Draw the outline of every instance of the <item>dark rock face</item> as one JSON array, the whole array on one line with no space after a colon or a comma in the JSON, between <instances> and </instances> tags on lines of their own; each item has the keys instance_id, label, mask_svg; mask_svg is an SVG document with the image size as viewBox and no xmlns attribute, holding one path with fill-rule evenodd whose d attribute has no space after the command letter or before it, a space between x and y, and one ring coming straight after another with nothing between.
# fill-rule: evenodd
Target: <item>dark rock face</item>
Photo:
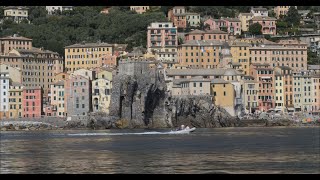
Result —
<instances>
[{"instance_id":1,"label":"dark rock face","mask_svg":"<svg viewBox=\"0 0 320 180\"><path fill-rule=\"evenodd\" d=\"M172 126L171 122L165 120L166 115L164 102L166 97L166 86L163 75L159 71L155 69L149 69L148 71L144 71L144 73L135 73L134 75L120 74L116 75L113 79L113 88L111 98L111 103L110 107L109 114L119 120L128 122L128 128L141 128L150 127L155 128L166 127L170 127Z\"/></svg>"},{"instance_id":2,"label":"dark rock face","mask_svg":"<svg viewBox=\"0 0 320 180\"><path fill-rule=\"evenodd\" d=\"M209 128L214 127L229 127L238 126L239 120L229 115L223 108L215 106L212 101L210 96L181 96L177 97L169 97L168 100L166 110L172 117L172 121L174 126L179 126L182 124L197 127Z\"/></svg>"}]
</instances>

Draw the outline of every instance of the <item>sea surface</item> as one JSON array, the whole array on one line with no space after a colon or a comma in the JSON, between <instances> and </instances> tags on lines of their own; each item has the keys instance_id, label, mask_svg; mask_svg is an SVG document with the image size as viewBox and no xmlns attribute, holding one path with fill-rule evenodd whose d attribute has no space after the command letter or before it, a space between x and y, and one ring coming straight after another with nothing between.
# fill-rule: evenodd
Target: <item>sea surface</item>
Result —
<instances>
[{"instance_id":1,"label":"sea surface","mask_svg":"<svg viewBox=\"0 0 320 180\"><path fill-rule=\"evenodd\" d=\"M291 127L251 128L245 128L230 128L198 129L194 132L189 134L170 134L168 129L154 130L146 130L142 129L134 130L74 130L52 131L21 131L1 132L0 141L0 174L15 173L121 173L176 174L230 173L286 173L309 173L320 174L320 127L303 127L295 128Z\"/></svg>"}]
</instances>

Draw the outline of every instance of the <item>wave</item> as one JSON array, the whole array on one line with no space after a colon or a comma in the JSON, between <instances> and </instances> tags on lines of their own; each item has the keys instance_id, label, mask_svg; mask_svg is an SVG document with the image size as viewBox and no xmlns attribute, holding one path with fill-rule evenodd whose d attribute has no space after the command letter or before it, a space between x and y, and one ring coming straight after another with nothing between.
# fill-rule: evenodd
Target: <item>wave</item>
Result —
<instances>
[{"instance_id":1,"label":"wave","mask_svg":"<svg viewBox=\"0 0 320 180\"><path fill-rule=\"evenodd\" d=\"M168 132L149 132L133 133L86 133L70 134L67 135L71 136L115 136L132 135L158 135L175 134L189 134L189 132L187 131L172 131Z\"/></svg>"}]
</instances>

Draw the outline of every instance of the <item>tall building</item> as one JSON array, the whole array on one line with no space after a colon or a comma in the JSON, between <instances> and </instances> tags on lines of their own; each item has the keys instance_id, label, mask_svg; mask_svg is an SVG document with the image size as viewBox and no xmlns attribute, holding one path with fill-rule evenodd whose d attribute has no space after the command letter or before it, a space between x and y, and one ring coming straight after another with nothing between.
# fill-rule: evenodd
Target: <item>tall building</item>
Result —
<instances>
[{"instance_id":1,"label":"tall building","mask_svg":"<svg viewBox=\"0 0 320 180\"><path fill-rule=\"evenodd\" d=\"M235 99L235 93L233 85L229 82L222 79L213 79L211 82L211 94L213 97L214 104L218 106L222 107L227 110L227 111L231 116L235 116L235 108L234 110L235 104L234 105Z\"/></svg>"},{"instance_id":2,"label":"tall building","mask_svg":"<svg viewBox=\"0 0 320 180\"><path fill-rule=\"evenodd\" d=\"M4 118L8 118L9 116L8 112L9 110L9 88L10 82L9 73L7 72L0 72L0 119Z\"/></svg>"},{"instance_id":3,"label":"tall building","mask_svg":"<svg viewBox=\"0 0 320 180\"><path fill-rule=\"evenodd\" d=\"M25 48L21 48L13 49L8 53L3 54L5 55L0 55L0 60L3 64L20 69L21 71L21 81L13 80L22 83L26 87L36 87L41 86L44 92L45 99L47 102L47 95L50 91L50 86L53 81L54 75L64 71L64 60L60 57L58 53L47 50L40 48L30 47L32 42L28 38L26 41L28 43ZM10 39L9 42L4 44L4 49L8 49L13 44L20 44L23 37L7 39Z\"/></svg>"},{"instance_id":4,"label":"tall building","mask_svg":"<svg viewBox=\"0 0 320 180\"><path fill-rule=\"evenodd\" d=\"M196 13L186 13L186 19L188 26L193 27L199 27L200 25L200 14Z\"/></svg>"},{"instance_id":5,"label":"tall building","mask_svg":"<svg viewBox=\"0 0 320 180\"><path fill-rule=\"evenodd\" d=\"M250 50L250 44L243 42L239 42L233 41L235 42L230 43L231 51L233 62L238 63L241 65L245 75L249 75L250 63L249 59L250 57L250 53L249 48Z\"/></svg>"},{"instance_id":6,"label":"tall building","mask_svg":"<svg viewBox=\"0 0 320 180\"><path fill-rule=\"evenodd\" d=\"M274 79L275 99L275 106L283 111L294 110L293 99L293 83L292 70L290 67L284 66L278 66L274 68Z\"/></svg>"},{"instance_id":7,"label":"tall building","mask_svg":"<svg viewBox=\"0 0 320 180\"><path fill-rule=\"evenodd\" d=\"M92 95L91 82L88 78L78 75L73 76L73 75L68 79L66 80L65 87L65 98L67 106L67 107L65 111L65 116L71 117L74 116L84 116L88 115L88 113L92 112Z\"/></svg>"},{"instance_id":8,"label":"tall building","mask_svg":"<svg viewBox=\"0 0 320 180\"><path fill-rule=\"evenodd\" d=\"M301 71L299 72L294 72L293 75L293 95L294 105L295 111L299 111L308 112L312 111L313 102L312 102L314 99L314 94L312 94L312 84L311 75L306 71Z\"/></svg>"},{"instance_id":9,"label":"tall building","mask_svg":"<svg viewBox=\"0 0 320 180\"><path fill-rule=\"evenodd\" d=\"M279 16L283 16L287 15L287 14L289 10L290 6L275 6L274 9L274 13L276 14L276 18L278 19L281 17ZM294 7L297 8L297 6Z\"/></svg>"},{"instance_id":10,"label":"tall building","mask_svg":"<svg viewBox=\"0 0 320 180\"><path fill-rule=\"evenodd\" d=\"M46 6L46 9L49 15L51 15L56 11L60 11L60 12L68 10L73 10L73 6Z\"/></svg>"},{"instance_id":11,"label":"tall building","mask_svg":"<svg viewBox=\"0 0 320 180\"><path fill-rule=\"evenodd\" d=\"M3 8L4 10L4 18L6 19L10 19L17 23L19 23L24 20L26 20L28 23L28 9L27 7L19 6L8 6Z\"/></svg>"},{"instance_id":12,"label":"tall building","mask_svg":"<svg viewBox=\"0 0 320 180\"><path fill-rule=\"evenodd\" d=\"M108 79L104 78L100 78L93 81L92 82L92 101L93 111L96 112L104 112L109 113L109 108L111 99L112 81Z\"/></svg>"},{"instance_id":13,"label":"tall building","mask_svg":"<svg viewBox=\"0 0 320 180\"><path fill-rule=\"evenodd\" d=\"M248 113L253 113L254 111L258 109L258 97L259 85L258 81L254 80L244 80L243 83L243 95L244 95L243 99L245 108L250 112Z\"/></svg>"},{"instance_id":14,"label":"tall building","mask_svg":"<svg viewBox=\"0 0 320 180\"><path fill-rule=\"evenodd\" d=\"M111 44L105 43L82 43L80 44L76 44L65 47L65 67L68 73L70 73L76 70L81 69L89 69L99 67L103 66L102 65L102 58L106 55L112 55L113 51L113 47Z\"/></svg>"},{"instance_id":15,"label":"tall building","mask_svg":"<svg viewBox=\"0 0 320 180\"><path fill-rule=\"evenodd\" d=\"M184 6L176 6L174 7L168 11L168 17L169 21L173 22L173 25L178 28L185 28L187 27L186 10Z\"/></svg>"},{"instance_id":16,"label":"tall building","mask_svg":"<svg viewBox=\"0 0 320 180\"><path fill-rule=\"evenodd\" d=\"M178 62L182 65L186 65L190 67L207 68L217 68L221 60L221 54L223 42L212 40L200 40L202 41L194 40L190 40L188 41L187 42L183 44L178 46Z\"/></svg>"},{"instance_id":17,"label":"tall building","mask_svg":"<svg viewBox=\"0 0 320 180\"><path fill-rule=\"evenodd\" d=\"M51 101L50 103L52 111L52 116L65 117L65 110L66 106L65 95L65 81L63 80L56 82L52 84L51 85Z\"/></svg>"},{"instance_id":18,"label":"tall building","mask_svg":"<svg viewBox=\"0 0 320 180\"><path fill-rule=\"evenodd\" d=\"M0 55L8 55L11 50L16 49L22 49L31 50L32 48L32 39L27 38L19 36L16 34L12 35L14 36L9 36L0 38Z\"/></svg>"},{"instance_id":19,"label":"tall building","mask_svg":"<svg viewBox=\"0 0 320 180\"><path fill-rule=\"evenodd\" d=\"M256 7L255 9L255 7L251 7L250 13L251 13L256 17L263 16L267 17L268 15L268 9L260 7Z\"/></svg>"},{"instance_id":20,"label":"tall building","mask_svg":"<svg viewBox=\"0 0 320 180\"><path fill-rule=\"evenodd\" d=\"M23 117L36 117L38 118L42 116L43 114L43 98L42 100L43 95L43 91L41 86L37 86L39 87L24 87L23 92L22 104L23 110Z\"/></svg>"},{"instance_id":21,"label":"tall building","mask_svg":"<svg viewBox=\"0 0 320 180\"><path fill-rule=\"evenodd\" d=\"M269 64L265 64L253 63L250 66L250 76L252 76L256 82L257 80L259 84L258 98L258 102L259 110L262 111L266 111L270 109L275 107L274 94L274 88L273 84L274 84L273 74L273 70L270 66Z\"/></svg>"},{"instance_id":22,"label":"tall building","mask_svg":"<svg viewBox=\"0 0 320 180\"><path fill-rule=\"evenodd\" d=\"M147 39L147 45L148 51L149 53L160 54L164 57L159 60L166 60L174 58L176 58L176 54L178 42L177 29L171 22L165 22L163 23L153 23L152 22L150 26L148 26Z\"/></svg>"},{"instance_id":23,"label":"tall building","mask_svg":"<svg viewBox=\"0 0 320 180\"><path fill-rule=\"evenodd\" d=\"M312 94L313 100L312 100L313 102L311 110L315 112L319 112L320 110L320 73L315 73L317 74L312 74L311 77Z\"/></svg>"},{"instance_id":24,"label":"tall building","mask_svg":"<svg viewBox=\"0 0 320 180\"><path fill-rule=\"evenodd\" d=\"M23 114L23 108L22 104L23 94L23 88L24 88L21 83L16 82L12 82L10 85L9 92L9 110L8 114L9 118L17 118L24 117Z\"/></svg>"},{"instance_id":25,"label":"tall building","mask_svg":"<svg viewBox=\"0 0 320 180\"><path fill-rule=\"evenodd\" d=\"M253 18L253 14L251 13L240 13L238 17L241 22L241 30L244 31L248 31L249 29L249 21Z\"/></svg>"},{"instance_id":26,"label":"tall building","mask_svg":"<svg viewBox=\"0 0 320 180\"><path fill-rule=\"evenodd\" d=\"M250 52L250 59L249 59L251 63L267 63L271 65L271 67L280 66L288 66L294 71L306 70L307 68L307 44L301 42L289 40L285 41L281 41L278 43L271 44L259 43L249 48Z\"/></svg>"}]
</instances>

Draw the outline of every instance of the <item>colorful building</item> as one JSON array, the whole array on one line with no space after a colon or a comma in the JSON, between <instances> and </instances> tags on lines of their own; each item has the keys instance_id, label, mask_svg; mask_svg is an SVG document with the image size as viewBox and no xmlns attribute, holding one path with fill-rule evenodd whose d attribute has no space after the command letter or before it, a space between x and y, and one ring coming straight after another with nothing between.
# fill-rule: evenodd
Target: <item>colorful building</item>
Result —
<instances>
[{"instance_id":1,"label":"colorful building","mask_svg":"<svg viewBox=\"0 0 320 180\"><path fill-rule=\"evenodd\" d=\"M255 16L250 20L249 21L249 25L256 24L254 23L259 23L262 27L261 32L262 30L262 34L267 35L276 35L276 18L264 16Z\"/></svg>"},{"instance_id":2,"label":"colorful building","mask_svg":"<svg viewBox=\"0 0 320 180\"><path fill-rule=\"evenodd\" d=\"M178 62L182 65L188 65L189 67L208 68L217 68L220 62L220 57L223 43L219 41L211 40L200 40L202 41L194 40L191 40L187 41L183 44L178 46Z\"/></svg>"},{"instance_id":3,"label":"colorful building","mask_svg":"<svg viewBox=\"0 0 320 180\"><path fill-rule=\"evenodd\" d=\"M213 97L214 104L223 108L232 116L235 116L235 108L234 110L235 104L234 105L235 99L235 93L233 85L229 82L219 78L217 79L213 79L211 82L211 94Z\"/></svg>"},{"instance_id":4,"label":"colorful building","mask_svg":"<svg viewBox=\"0 0 320 180\"><path fill-rule=\"evenodd\" d=\"M192 77L194 78L184 79L177 79L173 81L174 87L176 87L172 89L172 95L180 95L184 96L191 95L195 96L202 95L210 95L210 84L211 80L206 78L200 77ZM179 89L177 88L179 85Z\"/></svg>"},{"instance_id":5,"label":"colorful building","mask_svg":"<svg viewBox=\"0 0 320 180\"><path fill-rule=\"evenodd\" d=\"M294 111L293 98L293 83L292 70L290 67L284 66L278 66L274 68L274 79L275 99L275 103L276 109L280 109L284 112L285 111Z\"/></svg>"},{"instance_id":6,"label":"colorful building","mask_svg":"<svg viewBox=\"0 0 320 180\"><path fill-rule=\"evenodd\" d=\"M65 85L65 98L67 106L65 110L65 116L71 117L74 116L84 116L88 115L88 113L92 112L92 89L91 82L88 78L78 75L72 75L66 80Z\"/></svg>"},{"instance_id":7,"label":"colorful building","mask_svg":"<svg viewBox=\"0 0 320 180\"><path fill-rule=\"evenodd\" d=\"M75 76L79 75L87 78L92 81L93 80L97 79L96 78L96 71L94 69L94 68L90 70L86 69L80 69L76 70L72 73L70 74Z\"/></svg>"},{"instance_id":8,"label":"colorful building","mask_svg":"<svg viewBox=\"0 0 320 180\"><path fill-rule=\"evenodd\" d=\"M5 64L1 64L0 62L0 72L3 73L8 73L10 78L13 82L17 82L21 83L22 81L22 72L20 68L18 67L10 67L12 66Z\"/></svg>"},{"instance_id":9,"label":"colorful building","mask_svg":"<svg viewBox=\"0 0 320 180\"><path fill-rule=\"evenodd\" d=\"M209 28L209 30L221 30L227 32L227 26L225 21L221 19L214 19L210 17L210 18L205 21L204 22L204 26L208 26Z\"/></svg>"},{"instance_id":10,"label":"colorful building","mask_svg":"<svg viewBox=\"0 0 320 180\"><path fill-rule=\"evenodd\" d=\"M0 117L1 119L8 118L9 116L8 112L9 110L9 95L10 81L11 81L9 77L9 73L7 72L0 72Z\"/></svg>"},{"instance_id":11,"label":"colorful building","mask_svg":"<svg viewBox=\"0 0 320 180\"><path fill-rule=\"evenodd\" d=\"M313 101L311 110L315 112L319 112L320 110L320 73L315 74L311 75L311 81L312 91L311 95L313 96Z\"/></svg>"},{"instance_id":12,"label":"colorful building","mask_svg":"<svg viewBox=\"0 0 320 180\"><path fill-rule=\"evenodd\" d=\"M14 36L8 36L0 38L0 54L3 55L8 55L9 52L14 49L25 49L29 50L32 49L32 39L27 38L19 36L16 34L12 35Z\"/></svg>"},{"instance_id":13,"label":"colorful building","mask_svg":"<svg viewBox=\"0 0 320 180\"><path fill-rule=\"evenodd\" d=\"M113 53L113 46L112 44L104 43L83 43L79 44L76 44L65 47L65 67L68 73L74 72L75 70L82 69L89 69L93 68L100 67L102 66L102 62L101 60L102 56L109 55L107 54L112 55Z\"/></svg>"},{"instance_id":14,"label":"colorful building","mask_svg":"<svg viewBox=\"0 0 320 180\"><path fill-rule=\"evenodd\" d=\"M287 15L287 14L289 10L290 6L275 6L274 8L274 12L276 15L277 19L281 18L280 17L280 16L284 16ZM297 8L296 5L295 8Z\"/></svg>"},{"instance_id":15,"label":"colorful building","mask_svg":"<svg viewBox=\"0 0 320 180\"><path fill-rule=\"evenodd\" d=\"M246 32L247 31L249 30L249 22L253 17L254 15L251 13L240 13L238 17L241 22L241 30Z\"/></svg>"},{"instance_id":16,"label":"colorful building","mask_svg":"<svg viewBox=\"0 0 320 180\"><path fill-rule=\"evenodd\" d=\"M298 72L294 72L293 75L293 95L294 105L295 111L299 111L308 112L312 111L313 102L314 96L312 88L313 88L312 85L311 75L306 71L302 71Z\"/></svg>"},{"instance_id":17,"label":"colorful building","mask_svg":"<svg viewBox=\"0 0 320 180\"><path fill-rule=\"evenodd\" d=\"M200 25L200 14L196 13L186 13L185 16L186 14L186 19L188 26L193 27L199 27Z\"/></svg>"},{"instance_id":18,"label":"colorful building","mask_svg":"<svg viewBox=\"0 0 320 180\"><path fill-rule=\"evenodd\" d=\"M258 81L259 85L258 98L258 102L259 110L262 111L266 111L270 109L275 107L274 94L274 88L273 84L274 84L273 74L273 70L270 66L269 64L264 64L252 63L250 66L250 76L254 77L254 81Z\"/></svg>"},{"instance_id":19,"label":"colorful building","mask_svg":"<svg viewBox=\"0 0 320 180\"><path fill-rule=\"evenodd\" d=\"M112 81L108 79L104 78L100 78L93 81L92 82L92 100L93 112L104 112L109 113L109 109L111 98L112 85Z\"/></svg>"},{"instance_id":20,"label":"colorful building","mask_svg":"<svg viewBox=\"0 0 320 180\"><path fill-rule=\"evenodd\" d=\"M50 103L52 111L52 116L63 117L65 117L66 112L65 111L66 104L65 99L65 82L67 81L61 80L56 82L51 85L51 101Z\"/></svg>"},{"instance_id":21,"label":"colorful building","mask_svg":"<svg viewBox=\"0 0 320 180\"><path fill-rule=\"evenodd\" d=\"M250 50L250 44L243 42L237 42L235 41L230 43L231 51L233 62L234 63L241 63L239 64L243 67L242 68L245 75L249 75L250 63L249 59L250 57L250 53L249 48Z\"/></svg>"},{"instance_id":22,"label":"colorful building","mask_svg":"<svg viewBox=\"0 0 320 180\"><path fill-rule=\"evenodd\" d=\"M244 80L243 83L243 95L244 95L243 99L244 105L246 109L249 113L253 113L259 108L258 105L258 98L259 84L257 81L253 80Z\"/></svg>"},{"instance_id":23,"label":"colorful building","mask_svg":"<svg viewBox=\"0 0 320 180\"><path fill-rule=\"evenodd\" d=\"M13 82L12 82L10 86L9 93L9 118L19 118L24 117L23 114L23 105L22 101L23 97L23 86L21 83Z\"/></svg>"},{"instance_id":24,"label":"colorful building","mask_svg":"<svg viewBox=\"0 0 320 180\"><path fill-rule=\"evenodd\" d=\"M184 6L176 6L174 7L168 11L168 17L169 21L171 21L175 27L180 28L185 28L187 27L186 10Z\"/></svg>"},{"instance_id":25,"label":"colorful building","mask_svg":"<svg viewBox=\"0 0 320 180\"><path fill-rule=\"evenodd\" d=\"M265 63L269 64L273 67L278 66L289 66L293 71L297 71L306 70L307 68L307 44L299 42L300 43L296 43L293 41L281 41L281 44L280 42L275 44L265 44L263 43L259 44L259 43L249 49L250 51L250 59L249 59L251 63Z\"/></svg>"},{"instance_id":26,"label":"colorful building","mask_svg":"<svg viewBox=\"0 0 320 180\"><path fill-rule=\"evenodd\" d=\"M226 24L227 31L229 35L241 35L241 21L237 18L221 18L224 22L225 20L225 26Z\"/></svg>"},{"instance_id":27,"label":"colorful building","mask_svg":"<svg viewBox=\"0 0 320 180\"><path fill-rule=\"evenodd\" d=\"M43 92L42 87L38 86L40 87L24 87L23 92L22 104L23 110L23 117L27 117L31 118L32 117L36 117L38 118L42 116L43 112L43 101L42 96L43 98Z\"/></svg>"},{"instance_id":28,"label":"colorful building","mask_svg":"<svg viewBox=\"0 0 320 180\"><path fill-rule=\"evenodd\" d=\"M185 41L192 40L212 40L227 41L229 36L228 36L227 32L222 31L218 30L204 30L206 31L198 30L194 30L190 32L185 34Z\"/></svg>"},{"instance_id":29,"label":"colorful building","mask_svg":"<svg viewBox=\"0 0 320 180\"><path fill-rule=\"evenodd\" d=\"M158 56L159 60L164 61L169 61L167 60L175 61L177 56L177 47L178 43L177 28L173 26L173 24L169 22L165 22L167 23L153 23L152 22L150 26L148 26L147 39L147 49L149 53L152 53Z\"/></svg>"}]
</instances>

